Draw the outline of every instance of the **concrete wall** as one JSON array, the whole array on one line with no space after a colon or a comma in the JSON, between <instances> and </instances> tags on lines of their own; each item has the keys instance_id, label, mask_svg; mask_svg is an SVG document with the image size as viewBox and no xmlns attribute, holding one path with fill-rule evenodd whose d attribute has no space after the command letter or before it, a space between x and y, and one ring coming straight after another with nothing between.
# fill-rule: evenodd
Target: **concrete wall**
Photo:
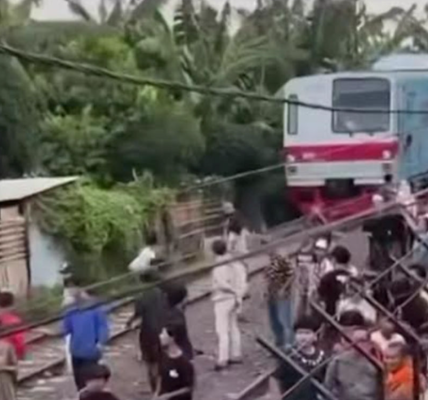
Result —
<instances>
[{"instance_id":1,"label":"concrete wall","mask_svg":"<svg viewBox=\"0 0 428 400\"><path fill-rule=\"evenodd\" d=\"M42 286L41 285L50 287L61 282L60 276L58 271L66 260L65 256L58 243L52 238L42 233L35 223L31 221L29 228L30 263L31 275L31 285L33 286Z\"/></svg>"}]
</instances>

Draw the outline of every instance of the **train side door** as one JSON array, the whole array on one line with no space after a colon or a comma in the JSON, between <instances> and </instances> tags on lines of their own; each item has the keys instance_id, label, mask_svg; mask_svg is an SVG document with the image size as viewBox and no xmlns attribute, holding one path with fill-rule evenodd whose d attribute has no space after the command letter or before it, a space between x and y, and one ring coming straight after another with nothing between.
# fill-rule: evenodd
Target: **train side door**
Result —
<instances>
[{"instance_id":1,"label":"train side door","mask_svg":"<svg viewBox=\"0 0 428 400\"><path fill-rule=\"evenodd\" d=\"M428 149L428 114L406 113L400 113L398 116L399 125L400 151L401 156L399 173L400 177L406 179L422 173L428 170L428 158L424 161L424 149ZM405 80L399 89L399 94L400 98L398 102L399 108L405 110L428 110L428 80L424 79Z\"/></svg>"}]
</instances>

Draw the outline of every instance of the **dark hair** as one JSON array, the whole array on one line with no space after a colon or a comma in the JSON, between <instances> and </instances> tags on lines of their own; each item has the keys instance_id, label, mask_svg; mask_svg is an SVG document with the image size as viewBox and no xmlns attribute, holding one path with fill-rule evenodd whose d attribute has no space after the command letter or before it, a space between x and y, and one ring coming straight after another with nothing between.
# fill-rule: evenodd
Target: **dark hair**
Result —
<instances>
[{"instance_id":1,"label":"dark hair","mask_svg":"<svg viewBox=\"0 0 428 400\"><path fill-rule=\"evenodd\" d=\"M78 278L74 276L72 276L64 280L64 284L66 284L68 288L69 287L77 287L75 288L83 287L84 285L81 279Z\"/></svg>"},{"instance_id":2,"label":"dark hair","mask_svg":"<svg viewBox=\"0 0 428 400\"><path fill-rule=\"evenodd\" d=\"M183 333L182 329L182 325L178 323L174 322L171 322L167 324L165 328L168 334L171 338L173 338L176 343L179 343L182 337Z\"/></svg>"},{"instance_id":3,"label":"dark hair","mask_svg":"<svg viewBox=\"0 0 428 400\"><path fill-rule=\"evenodd\" d=\"M317 331L319 327L319 324L313 316L306 315L301 317L295 322L294 326L294 330L296 331L300 329L315 331Z\"/></svg>"},{"instance_id":4,"label":"dark hair","mask_svg":"<svg viewBox=\"0 0 428 400\"><path fill-rule=\"evenodd\" d=\"M161 279L159 272L151 269L148 270L140 274L139 277L141 283L153 283Z\"/></svg>"},{"instance_id":5,"label":"dark hair","mask_svg":"<svg viewBox=\"0 0 428 400\"><path fill-rule=\"evenodd\" d=\"M212 250L215 255L225 255L227 252L227 246L224 240L218 239L219 240L215 240L212 245Z\"/></svg>"},{"instance_id":6,"label":"dark hair","mask_svg":"<svg viewBox=\"0 0 428 400\"><path fill-rule=\"evenodd\" d=\"M145 236L145 241L146 245L151 246L156 245L157 243L157 237L155 233L153 232L147 232Z\"/></svg>"},{"instance_id":7,"label":"dark hair","mask_svg":"<svg viewBox=\"0 0 428 400\"><path fill-rule=\"evenodd\" d=\"M231 219L229 223L228 230L230 232L238 234L238 235L241 234L241 233L243 229L243 223L236 217L231 218Z\"/></svg>"},{"instance_id":8,"label":"dark hair","mask_svg":"<svg viewBox=\"0 0 428 400\"><path fill-rule=\"evenodd\" d=\"M363 327L366 325L365 320L363 316L359 311L351 310L352 311L347 311L343 313L339 316L339 324L344 327Z\"/></svg>"},{"instance_id":9,"label":"dark hair","mask_svg":"<svg viewBox=\"0 0 428 400\"><path fill-rule=\"evenodd\" d=\"M167 283L163 285L162 284L162 289L165 293L169 304L172 308L173 307L183 302L186 298L188 294L188 293L187 289L185 285L180 283Z\"/></svg>"},{"instance_id":10,"label":"dark hair","mask_svg":"<svg viewBox=\"0 0 428 400\"><path fill-rule=\"evenodd\" d=\"M423 279L426 279L427 277L427 269L424 265L420 264L413 264L408 268L413 272L419 277Z\"/></svg>"},{"instance_id":11,"label":"dark hair","mask_svg":"<svg viewBox=\"0 0 428 400\"><path fill-rule=\"evenodd\" d=\"M13 306L15 301L15 297L14 294L8 291L5 291L1 292L0 290L0 306L1 308L5 308Z\"/></svg>"},{"instance_id":12,"label":"dark hair","mask_svg":"<svg viewBox=\"0 0 428 400\"><path fill-rule=\"evenodd\" d=\"M85 378L86 382L93 380L103 379L103 380L107 381L109 380L111 376L111 372L108 366L107 366L103 364L96 364L85 368Z\"/></svg>"},{"instance_id":13,"label":"dark hair","mask_svg":"<svg viewBox=\"0 0 428 400\"><path fill-rule=\"evenodd\" d=\"M351 258L351 254L347 248L343 246L336 246L333 250L331 254L332 257L337 263L342 264L347 264L350 262Z\"/></svg>"}]
</instances>

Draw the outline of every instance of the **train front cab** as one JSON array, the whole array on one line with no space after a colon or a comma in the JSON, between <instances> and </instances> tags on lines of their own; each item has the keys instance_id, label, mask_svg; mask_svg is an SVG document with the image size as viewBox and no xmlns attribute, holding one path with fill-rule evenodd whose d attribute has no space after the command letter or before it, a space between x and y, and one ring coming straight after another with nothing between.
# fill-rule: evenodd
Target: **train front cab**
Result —
<instances>
[{"instance_id":1,"label":"train front cab","mask_svg":"<svg viewBox=\"0 0 428 400\"><path fill-rule=\"evenodd\" d=\"M304 214L330 209L330 219L336 218L366 209L371 205L372 194L383 184L385 175L391 174L396 176L398 172L397 162L400 148L397 132L397 115L386 113L363 113L340 111L328 111L316 108L309 108L291 104L285 107L284 142L288 191L290 198ZM285 94L289 100L325 105L336 109L383 109L388 110L396 107L397 101L394 78L389 74L371 73L347 73L324 75L293 79L286 85Z\"/></svg>"}]
</instances>

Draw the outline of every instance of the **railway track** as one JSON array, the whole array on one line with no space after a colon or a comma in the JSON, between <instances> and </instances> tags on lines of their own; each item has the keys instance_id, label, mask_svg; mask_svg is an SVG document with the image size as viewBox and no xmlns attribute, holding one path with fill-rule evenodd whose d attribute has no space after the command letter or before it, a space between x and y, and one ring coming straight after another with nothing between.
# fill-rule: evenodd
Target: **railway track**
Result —
<instances>
[{"instance_id":1,"label":"railway track","mask_svg":"<svg viewBox=\"0 0 428 400\"><path fill-rule=\"evenodd\" d=\"M18 382L20 386L31 386L33 382L40 378L47 378L61 374L65 363L64 341L59 332L59 323L48 327L49 330L59 333L52 335L48 335L34 331L27 332L27 342L28 350L26 359L19 361L19 367ZM132 303L132 299L128 299L112 306L110 314L111 337L109 345L113 345L115 341L131 331L124 327L133 312ZM210 292L210 276L207 274L193 281L188 285L189 295L189 306L203 300L209 296ZM289 224L285 224L269 232L277 238L289 236L301 230L309 227L307 219L302 219ZM253 276L260 272L264 265L263 256L256 257L251 260L250 274Z\"/></svg>"},{"instance_id":2,"label":"railway track","mask_svg":"<svg viewBox=\"0 0 428 400\"><path fill-rule=\"evenodd\" d=\"M65 364L64 340L59 333L51 336L30 332L28 340L28 355L26 360L19 361L19 367L18 381L19 385L26 385L41 377L47 377L58 374L59 370L63 368ZM113 344L116 340L131 331L125 328L125 324L132 314L133 310L132 303L132 298L127 300L113 306L109 315L111 334L109 345ZM209 287L210 281L205 277L194 282L189 285L189 303L191 304L200 301L209 295ZM59 324L52 328L59 332Z\"/></svg>"}]
</instances>

